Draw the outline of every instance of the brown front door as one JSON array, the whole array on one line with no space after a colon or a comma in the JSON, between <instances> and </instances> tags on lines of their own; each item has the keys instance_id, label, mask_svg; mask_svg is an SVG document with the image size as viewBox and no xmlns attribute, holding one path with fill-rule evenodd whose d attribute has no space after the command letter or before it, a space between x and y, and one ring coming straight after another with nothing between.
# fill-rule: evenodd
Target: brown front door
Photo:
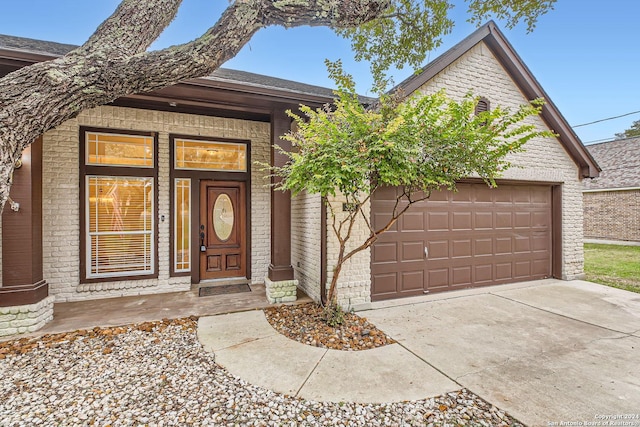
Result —
<instances>
[{"instance_id":1,"label":"brown front door","mask_svg":"<svg viewBox=\"0 0 640 427\"><path fill-rule=\"evenodd\" d=\"M246 191L244 182L224 181L201 181L200 190L200 224L199 228L200 244L200 280L236 277L246 277Z\"/></svg>"}]
</instances>

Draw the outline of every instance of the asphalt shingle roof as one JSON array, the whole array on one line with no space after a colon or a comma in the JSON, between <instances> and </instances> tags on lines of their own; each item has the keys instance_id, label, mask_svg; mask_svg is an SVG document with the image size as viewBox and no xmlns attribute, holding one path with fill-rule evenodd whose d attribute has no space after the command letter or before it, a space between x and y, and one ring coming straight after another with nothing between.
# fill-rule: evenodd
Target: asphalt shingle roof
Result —
<instances>
[{"instance_id":1,"label":"asphalt shingle roof","mask_svg":"<svg viewBox=\"0 0 640 427\"><path fill-rule=\"evenodd\" d=\"M596 189L619 188L640 187L640 137L619 139L610 141L586 146L588 150L595 159L602 169L600 177L590 180L586 179L583 181L584 189L592 190Z\"/></svg>"}]
</instances>

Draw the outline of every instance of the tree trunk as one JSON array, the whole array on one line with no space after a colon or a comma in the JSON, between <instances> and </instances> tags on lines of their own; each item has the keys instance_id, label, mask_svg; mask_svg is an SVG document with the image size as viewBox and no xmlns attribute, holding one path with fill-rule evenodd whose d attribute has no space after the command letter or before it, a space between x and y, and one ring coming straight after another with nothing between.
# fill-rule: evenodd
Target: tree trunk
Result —
<instances>
[{"instance_id":1,"label":"tree trunk","mask_svg":"<svg viewBox=\"0 0 640 427\"><path fill-rule=\"evenodd\" d=\"M24 148L45 132L78 115L81 111L105 104L127 95L157 90L177 83L183 80L208 75L229 59L235 56L259 29L273 25L291 26L311 25L337 28L352 27L374 19L390 6L389 0L285 0L276 2L269 0L237 0L228 7L215 25L199 38L191 42L162 50L150 52L145 51L175 16L182 0L123 0L113 15L102 24L85 44L61 58L23 68L0 79L0 210L3 209L9 195L11 178L15 163Z\"/></svg>"}]
</instances>

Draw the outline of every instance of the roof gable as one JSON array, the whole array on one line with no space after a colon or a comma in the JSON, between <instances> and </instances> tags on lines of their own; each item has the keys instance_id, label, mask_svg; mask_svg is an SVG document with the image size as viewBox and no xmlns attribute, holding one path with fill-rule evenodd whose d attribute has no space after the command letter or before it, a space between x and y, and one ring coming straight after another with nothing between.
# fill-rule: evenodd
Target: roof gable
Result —
<instances>
[{"instance_id":1,"label":"roof gable","mask_svg":"<svg viewBox=\"0 0 640 427\"><path fill-rule=\"evenodd\" d=\"M640 137L619 139L586 146L590 153L602 168L602 172L598 178L593 180L586 180L583 185L585 189L589 190L604 189L635 188L640 187Z\"/></svg>"},{"instance_id":2,"label":"roof gable","mask_svg":"<svg viewBox=\"0 0 640 427\"><path fill-rule=\"evenodd\" d=\"M489 49L527 99L544 98L546 103L540 116L550 129L559 135L559 141L579 168L581 178L595 177L599 176L600 168L596 162L546 93L526 66L494 22L489 22L483 26L427 65L418 73L410 77L396 87L407 93L411 93L417 90L482 41Z\"/></svg>"}]
</instances>

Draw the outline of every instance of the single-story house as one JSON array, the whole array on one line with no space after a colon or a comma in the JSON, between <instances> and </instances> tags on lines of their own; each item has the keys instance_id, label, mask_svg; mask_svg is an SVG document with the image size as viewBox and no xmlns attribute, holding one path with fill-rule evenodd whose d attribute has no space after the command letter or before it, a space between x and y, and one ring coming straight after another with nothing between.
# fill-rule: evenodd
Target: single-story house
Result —
<instances>
[{"instance_id":1,"label":"single-story house","mask_svg":"<svg viewBox=\"0 0 640 427\"><path fill-rule=\"evenodd\" d=\"M600 176L591 180L583 180L584 226L584 235L585 239L606 240L631 241L640 242L640 137L632 137L588 145L587 149L602 169Z\"/></svg>"},{"instance_id":2,"label":"single-story house","mask_svg":"<svg viewBox=\"0 0 640 427\"><path fill-rule=\"evenodd\" d=\"M15 171L11 197L20 209L5 209L2 216L2 285L0 289L0 335L35 330L52 318L53 303L189 290L207 284L246 282L250 284L265 283L273 301L287 301L297 286L319 301L329 279L338 248L326 225L326 211L318 195L291 196L265 186L266 174L254 161L280 165L285 159L271 148L292 124L285 111L302 103L318 107L334 98L329 89L239 71L219 70L209 77L194 79L151 93L124 97L110 104L91 109L45 133L24 152L21 167ZM514 108L540 96L548 101L541 116L530 118L538 129L552 129L558 137L528 141L525 152L511 156L514 167L506 171L494 190L471 178L460 183L458 193L443 191L411 210L371 248L352 258L343 270L337 291L340 305L363 309L376 300L551 277L570 280L583 275L581 180L599 175L598 166L496 25L489 22L400 85L405 93L432 92L445 88L449 97L460 99L470 91L482 97L484 109L497 105ZM64 54L74 46L0 35L0 74ZM366 209L374 221L385 216L396 188L377 192ZM356 234L366 234L364 226L356 229Z\"/></svg>"}]
</instances>

